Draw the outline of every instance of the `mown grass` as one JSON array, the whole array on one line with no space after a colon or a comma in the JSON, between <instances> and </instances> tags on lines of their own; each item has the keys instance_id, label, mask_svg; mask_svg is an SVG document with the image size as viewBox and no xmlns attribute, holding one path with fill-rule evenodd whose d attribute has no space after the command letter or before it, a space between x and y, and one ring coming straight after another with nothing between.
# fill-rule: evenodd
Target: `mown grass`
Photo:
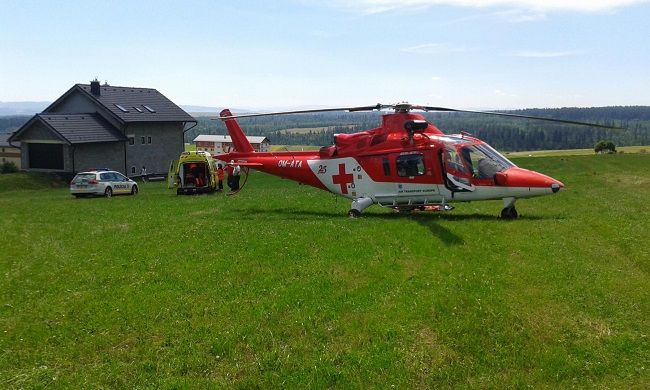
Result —
<instances>
[{"instance_id":1,"label":"mown grass","mask_svg":"<svg viewBox=\"0 0 650 390\"><path fill-rule=\"evenodd\" d=\"M505 154L509 157L549 157L587 155L594 155L594 148L586 148L584 149L569 149L547 150L526 151L516 152L508 152ZM650 150L650 146L620 146L616 148L619 153L648 153Z\"/></svg>"},{"instance_id":2,"label":"mown grass","mask_svg":"<svg viewBox=\"0 0 650 390\"><path fill-rule=\"evenodd\" d=\"M349 202L318 190L256 172L239 196L177 196L158 183L144 183L138 196L73 200L64 188L13 188L8 175L0 180L0 224L2 235L0 270L0 386L8 388L57 387L210 387L393 388L468 387L650 387L650 297L650 248L649 241L650 155L611 155L515 159L518 165L543 172L564 181L567 190L553 196L519 201L520 220L499 221L500 201L459 204L452 213L401 216L375 206L356 221L346 218Z\"/></svg>"},{"instance_id":3,"label":"mown grass","mask_svg":"<svg viewBox=\"0 0 650 390\"><path fill-rule=\"evenodd\" d=\"M270 145L270 151L274 152L291 151L299 151L312 150L316 150L320 149L320 146L306 145Z\"/></svg>"}]
</instances>

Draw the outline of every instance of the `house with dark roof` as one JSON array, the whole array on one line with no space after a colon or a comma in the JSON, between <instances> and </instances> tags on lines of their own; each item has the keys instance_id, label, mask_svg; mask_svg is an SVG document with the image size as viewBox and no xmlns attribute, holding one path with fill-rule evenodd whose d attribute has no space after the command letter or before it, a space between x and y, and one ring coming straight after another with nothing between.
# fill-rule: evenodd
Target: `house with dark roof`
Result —
<instances>
[{"instance_id":1,"label":"house with dark roof","mask_svg":"<svg viewBox=\"0 0 650 390\"><path fill-rule=\"evenodd\" d=\"M29 120L8 139L10 145L20 142L22 153L22 170L73 173L100 167L120 171L129 176L139 175L143 166L150 173L166 173L171 160L176 159L184 148L184 132L196 124L196 120L155 89L102 85L96 80L88 84L76 84L42 112Z\"/></svg>"}]
</instances>

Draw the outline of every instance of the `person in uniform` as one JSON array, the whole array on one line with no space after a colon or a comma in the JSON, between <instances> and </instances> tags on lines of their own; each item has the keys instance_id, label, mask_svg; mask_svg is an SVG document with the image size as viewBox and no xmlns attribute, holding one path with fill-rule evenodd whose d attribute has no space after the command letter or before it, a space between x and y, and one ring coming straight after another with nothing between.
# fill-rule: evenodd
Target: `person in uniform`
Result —
<instances>
[{"instance_id":1,"label":"person in uniform","mask_svg":"<svg viewBox=\"0 0 650 390\"><path fill-rule=\"evenodd\" d=\"M222 164L218 164L217 171L218 184L218 188L217 190L218 192L222 192L223 191L223 187L224 171Z\"/></svg>"}]
</instances>

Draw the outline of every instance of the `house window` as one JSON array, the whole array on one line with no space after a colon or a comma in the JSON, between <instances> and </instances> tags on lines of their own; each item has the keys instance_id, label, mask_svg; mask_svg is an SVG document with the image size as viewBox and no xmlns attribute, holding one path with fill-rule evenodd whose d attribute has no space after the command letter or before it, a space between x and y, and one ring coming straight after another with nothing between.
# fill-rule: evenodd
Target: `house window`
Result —
<instances>
[{"instance_id":1,"label":"house window","mask_svg":"<svg viewBox=\"0 0 650 390\"><path fill-rule=\"evenodd\" d=\"M152 143L152 138L153 137L149 136L147 138L147 143L150 144Z\"/></svg>"},{"instance_id":2,"label":"house window","mask_svg":"<svg viewBox=\"0 0 650 390\"><path fill-rule=\"evenodd\" d=\"M131 168L131 174L136 174L136 168L137 167L133 166Z\"/></svg>"},{"instance_id":3,"label":"house window","mask_svg":"<svg viewBox=\"0 0 650 390\"><path fill-rule=\"evenodd\" d=\"M128 138L129 145L131 145L131 146L135 144L135 137L133 135L129 135Z\"/></svg>"},{"instance_id":4,"label":"house window","mask_svg":"<svg viewBox=\"0 0 650 390\"><path fill-rule=\"evenodd\" d=\"M145 136L141 136L141 144L143 144L144 146L145 142Z\"/></svg>"},{"instance_id":5,"label":"house window","mask_svg":"<svg viewBox=\"0 0 650 390\"><path fill-rule=\"evenodd\" d=\"M157 112L152 108L150 106L144 105L142 106L148 111L152 113L153 113Z\"/></svg>"}]
</instances>

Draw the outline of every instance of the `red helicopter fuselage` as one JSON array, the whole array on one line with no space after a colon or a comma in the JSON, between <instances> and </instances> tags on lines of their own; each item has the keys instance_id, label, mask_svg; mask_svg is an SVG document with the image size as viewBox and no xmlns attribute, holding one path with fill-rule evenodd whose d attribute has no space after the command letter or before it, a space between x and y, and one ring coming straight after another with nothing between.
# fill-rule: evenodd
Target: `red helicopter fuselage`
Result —
<instances>
[{"instance_id":1,"label":"red helicopter fuselage","mask_svg":"<svg viewBox=\"0 0 650 390\"><path fill-rule=\"evenodd\" d=\"M465 134L446 135L419 114L400 111L383 115L381 127L356 133L335 135L335 144L316 151L290 152L255 152L234 118L223 119L232 138L235 151L215 156L216 158L316 187L354 200L349 215L357 215L368 206L376 204L402 211L418 209L450 210L449 202L495 199L504 199L503 217L516 218L514 203L516 199L556 193L564 186L561 182L543 174L518 167L483 141ZM223 110L221 117L231 117L230 111Z\"/></svg>"}]
</instances>

